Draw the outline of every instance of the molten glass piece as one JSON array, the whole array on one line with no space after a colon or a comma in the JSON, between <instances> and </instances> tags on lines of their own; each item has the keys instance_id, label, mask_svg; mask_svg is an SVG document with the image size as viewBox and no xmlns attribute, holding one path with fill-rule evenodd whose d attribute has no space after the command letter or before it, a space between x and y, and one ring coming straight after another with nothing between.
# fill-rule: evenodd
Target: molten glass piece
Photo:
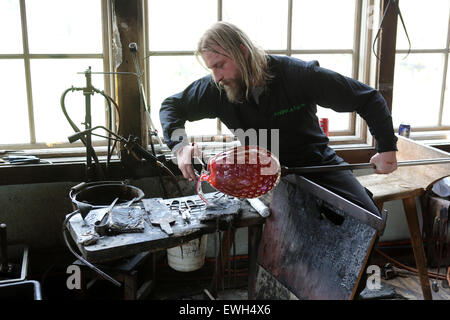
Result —
<instances>
[{"instance_id":1,"label":"molten glass piece","mask_svg":"<svg viewBox=\"0 0 450 320\"><path fill-rule=\"evenodd\" d=\"M217 190L227 195L242 198L255 198L263 195L270 191L277 183L280 177L281 169L278 159L272 155L270 151L257 146L241 146L229 149L209 159L208 164L208 172L203 172L200 176L197 185L197 192L204 202L207 203L203 196L201 188L201 182L206 181Z\"/></svg>"}]
</instances>

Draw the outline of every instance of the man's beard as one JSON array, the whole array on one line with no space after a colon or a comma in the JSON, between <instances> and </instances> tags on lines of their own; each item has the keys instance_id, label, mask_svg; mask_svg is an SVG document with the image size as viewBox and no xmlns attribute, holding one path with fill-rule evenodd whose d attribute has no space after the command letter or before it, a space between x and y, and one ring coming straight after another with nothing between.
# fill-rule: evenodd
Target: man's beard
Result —
<instances>
[{"instance_id":1,"label":"man's beard","mask_svg":"<svg viewBox=\"0 0 450 320\"><path fill-rule=\"evenodd\" d=\"M243 101L244 99L245 85L242 79L232 79L234 80L229 80L221 81L220 83L220 87L224 89L226 94L229 101L233 103L239 103Z\"/></svg>"}]
</instances>

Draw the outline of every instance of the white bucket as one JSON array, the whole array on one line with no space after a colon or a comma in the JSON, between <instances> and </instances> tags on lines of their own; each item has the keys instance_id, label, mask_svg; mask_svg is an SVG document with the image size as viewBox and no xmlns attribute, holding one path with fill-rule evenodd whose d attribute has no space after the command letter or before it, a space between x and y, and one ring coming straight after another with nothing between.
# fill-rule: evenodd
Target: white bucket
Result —
<instances>
[{"instance_id":1,"label":"white bucket","mask_svg":"<svg viewBox=\"0 0 450 320\"><path fill-rule=\"evenodd\" d=\"M167 249L167 254L168 262L169 266L175 270L183 272L188 272L197 270L201 268L204 264L206 252L207 235L203 235L200 239L195 239L184 244L176 247Z\"/></svg>"}]
</instances>

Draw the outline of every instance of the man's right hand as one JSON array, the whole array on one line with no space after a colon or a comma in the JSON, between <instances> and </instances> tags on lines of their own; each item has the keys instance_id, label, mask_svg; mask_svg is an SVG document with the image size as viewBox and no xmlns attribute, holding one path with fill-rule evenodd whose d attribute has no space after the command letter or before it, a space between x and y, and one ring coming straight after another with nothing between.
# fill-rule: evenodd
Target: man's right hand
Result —
<instances>
[{"instance_id":1,"label":"man's right hand","mask_svg":"<svg viewBox=\"0 0 450 320\"><path fill-rule=\"evenodd\" d=\"M190 181L195 181L198 177L195 172L192 163L192 157L200 155L199 149L197 144L192 145L187 145L181 148L176 152L177 158L178 167L182 173L184 177Z\"/></svg>"}]
</instances>

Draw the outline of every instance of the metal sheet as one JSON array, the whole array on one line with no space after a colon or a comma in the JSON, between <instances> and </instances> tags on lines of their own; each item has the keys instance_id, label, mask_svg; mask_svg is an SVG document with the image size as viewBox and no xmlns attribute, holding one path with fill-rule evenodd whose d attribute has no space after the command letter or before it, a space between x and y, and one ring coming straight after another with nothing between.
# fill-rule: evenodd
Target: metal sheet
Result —
<instances>
[{"instance_id":1,"label":"metal sheet","mask_svg":"<svg viewBox=\"0 0 450 320\"><path fill-rule=\"evenodd\" d=\"M283 177L274 191L271 204L272 214L266 219L266 223L259 248L257 262L267 273L299 299L353 299L355 295L369 255L376 237L377 231L373 228L361 222L350 215L345 215L340 223L336 224L322 215L321 200L316 194L305 191L302 186L291 183ZM275 296L267 297L267 289L264 295L260 290L265 288L259 285L255 289L254 297L263 297L273 299L284 299L286 292L281 296L276 296L277 290L272 291Z\"/></svg>"},{"instance_id":2,"label":"metal sheet","mask_svg":"<svg viewBox=\"0 0 450 320\"><path fill-rule=\"evenodd\" d=\"M386 223L387 216L385 211L382 212L382 218L365 209L360 207L338 195L307 179L301 176L293 175L288 175L286 180L298 186L318 198L326 202L345 214L349 215L374 228L381 232L384 230Z\"/></svg>"}]
</instances>

